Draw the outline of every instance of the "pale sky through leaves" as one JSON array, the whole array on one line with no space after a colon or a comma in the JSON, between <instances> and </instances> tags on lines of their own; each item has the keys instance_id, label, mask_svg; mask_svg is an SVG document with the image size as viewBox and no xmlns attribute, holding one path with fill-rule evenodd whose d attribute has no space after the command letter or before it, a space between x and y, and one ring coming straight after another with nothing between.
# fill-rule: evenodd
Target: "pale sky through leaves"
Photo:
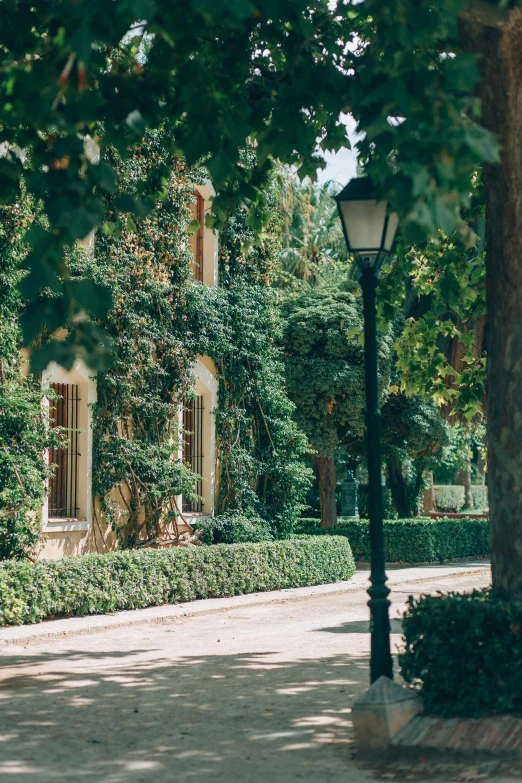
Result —
<instances>
[{"instance_id":1,"label":"pale sky through leaves","mask_svg":"<svg viewBox=\"0 0 522 783\"><path fill-rule=\"evenodd\" d=\"M327 163L326 168L318 172L318 180L320 183L332 180L337 182L343 186L351 179L356 176L357 156L357 151L355 145L357 138L356 127L356 123L352 115L342 114L341 117L342 122L346 125L348 137L352 145L352 149L342 148L337 153L325 153L324 158Z\"/></svg>"}]
</instances>

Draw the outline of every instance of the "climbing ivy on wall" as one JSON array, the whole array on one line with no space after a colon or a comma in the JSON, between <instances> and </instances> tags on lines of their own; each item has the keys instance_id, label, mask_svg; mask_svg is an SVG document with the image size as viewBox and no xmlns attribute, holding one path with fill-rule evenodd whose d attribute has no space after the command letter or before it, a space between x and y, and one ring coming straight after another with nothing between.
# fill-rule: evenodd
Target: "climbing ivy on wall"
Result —
<instances>
[{"instance_id":1,"label":"climbing ivy on wall","mask_svg":"<svg viewBox=\"0 0 522 783\"><path fill-rule=\"evenodd\" d=\"M98 235L93 250L79 253L72 266L76 274L111 287L113 305L102 325L113 341L113 362L107 371L98 374L98 401L94 409L94 437L93 491L101 499L101 512L117 533L121 545L132 546L160 535L165 523L178 520L177 496L194 497L195 476L179 458L179 411L183 401L193 393L193 368L197 354L209 354L218 365L219 403L215 411L220 481L218 511L238 509L262 516L277 536L290 528L300 511L306 472L298 459L304 449L304 439L291 420L292 406L285 394L275 334L278 325L269 286L275 243L269 231L264 243L244 252L252 237L242 212L230 217L220 237L220 289L213 289L192 280L189 234L194 185L201 180L201 171L188 169L182 160L167 152L162 132L148 133L144 144L123 161L112 153L119 180L115 192L106 196L108 212L119 232ZM124 195L143 194L143 183L153 167L157 171L163 164L174 173L164 183L162 199L153 213L126 223L116 209Z\"/></svg>"},{"instance_id":2,"label":"climbing ivy on wall","mask_svg":"<svg viewBox=\"0 0 522 783\"><path fill-rule=\"evenodd\" d=\"M76 275L110 287L112 306L103 324L113 343L113 361L109 368L97 376L98 401L94 407L93 424L94 434L93 493L100 498L102 514L117 534L120 545L131 547L160 535L166 523L175 523L179 516L176 500L177 495L193 496L194 476L179 457L180 439L179 411L184 399L191 395L193 384L192 368L196 355L197 318L191 296L191 257L188 229L191 220L190 209L197 172L189 172L183 162L165 151L163 131L150 133L132 155L123 160L114 152L109 153L118 175L115 192L106 196L106 207L119 231L97 235L93 248L77 254L73 267ZM164 184L162 197L153 213L125 222L118 211L122 198L135 196L153 167L159 168L164 163L175 172Z\"/></svg>"},{"instance_id":3,"label":"climbing ivy on wall","mask_svg":"<svg viewBox=\"0 0 522 783\"><path fill-rule=\"evenodd\" d=\"M53 431L48 425L40 387L31 376L25 377L22 371L23 362L20 350L21 344L18 317L24 305L16 286L23 273L21 264L26 254L24 234L34 217L34 207L29 199L21 198L19 202L9 207L0 207L0 255L2 262L0 273L0 559L31 557L37 552L40 543L41 511L45 495L45 482L49 475L49 468L43 457L44 450L59 443L59 430Z\"/></svg>"},{"instance_id":4,"label":"climbing ivy on wall","mask_svg":"<svg viewBox=\"0 0 522 783\"><path fill-rule=\"evenodd\" d=\"M220 396L215 414L219 471L217 511L240 512L263 520L270 535L285 536L302 510L309 473L299 459L306 450L306 440L292 420L293 406L286 395L278 338L280 326L270 285L277 248L275 225L268 226L262 241L255 242L243 211L230 216L220 238L220 289L213 289L192 280L190 237L194 185L201 181L201 171L193 169L167 150L163 131L149 132L141 146L123 160L112 149L107 153L118 177L103 196L112 229L98 233L92 246L78 248L69 257L73 286L85 298L94 290L111 305L106 317L96 298L90 297L91 315L113 342L112 364L97 376L98 400L93 409L93 495L99 498L94 521L102 531L102 518L114 529L120 546L131 547L160 535L166 523L178 520L177 496L195 498L196 477L180 459L179 411L183 401L194 392L193 368L197 354L209 354L217 364ZM25 251L22 232L35 215L29 200L4 210L0 238L5 264L0 283L2 324L0 330L1 378L0 437L0 556L20 557L35 551L39 540L40 512L48 469L41 455L46 447L58 442L59 431L49 431L38 379L22 377L17 320L23 304L16 287ZM126 198L146 194L149 187L160 193L156 211L129 220L119 211ZM163 166L174 173L163 181L150 183L150 170L161 171Z\"/></svg>"}]
</instances>

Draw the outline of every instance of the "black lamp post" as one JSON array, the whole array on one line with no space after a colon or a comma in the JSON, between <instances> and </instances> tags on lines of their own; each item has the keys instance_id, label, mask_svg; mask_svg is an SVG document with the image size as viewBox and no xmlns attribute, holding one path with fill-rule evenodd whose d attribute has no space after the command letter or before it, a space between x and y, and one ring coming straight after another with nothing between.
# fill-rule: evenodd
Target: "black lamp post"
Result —
<instances>
[{"instance_id":1,"label":"black lamp post","mask_svg":"<svg viewBox=\"0 0 522 783\"><path fill-rule=\"evenodd\" d=\"M361 274L360 281L363 294L364 317L367 443L368 462L371 565L369 596L371 644L370 679L371 684L382 675L393 679L393 670L390 646L389 595L390 591L386 584L381 473L381 444L377 362L376 305L376 288L381 267L391 250L398 223L398 214L389 212L387 202L377 200L374 188L369 178L352 179L337 196L336 200L348 249L355 257Z\"/></svg>"}]
</instances>

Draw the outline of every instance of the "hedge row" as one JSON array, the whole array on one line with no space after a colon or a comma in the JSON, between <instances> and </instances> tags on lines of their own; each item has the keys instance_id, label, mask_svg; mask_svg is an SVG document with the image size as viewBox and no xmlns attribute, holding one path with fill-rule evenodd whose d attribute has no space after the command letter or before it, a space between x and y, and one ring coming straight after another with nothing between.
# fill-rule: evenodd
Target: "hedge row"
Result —
<instances>
[{"instance_id":1,"label":"hedge row","mask_svg":"<svg viewBox=\"0 0 522 783\"><path fill-rule=\"evenodd\" d=\"M399 658L402 674L406 682L420 686L426 711L448 717L455 716L477 717L484 714L522 710L522 601L504 600L488 589L465 594L452 593L447 595L423 596L417 600L410 596L408 610L402 619L406 648Z\"/></svg>"},{"instance_id":2,"label":"hedge row","mask_svg":"<svg viewBox=\"0 0 522 783\"><path fill-rule=\"evenodd\" d=\"M6 561L0 564L0 625L38 622L48 617L93 614L208 598L328 583L351 578L356 570L349 542L343 537L312 537L296 540L161 550L122 551L101 555L93 554L75 558L69 557L56 561L41 561L35 564L22 561Z\"/></svg>"},{"instance_id":3,"label":"hedge row","mask_svg":"<svg viewBox=\"0 0 522 783\"><path fill-rule=\"evenodd\" d=\"M387 520L384 523L384 529L387 561L408 563L429 562L439 562L464 557L487 557L489 553L489 525L487 519L441 519L416 518L412 519ZM301 534L347 536L356 562L370 562L369 520L340 520L334 528L320 528L317 519L301 519L296 532Z\"/></svg>"}]
</instances>

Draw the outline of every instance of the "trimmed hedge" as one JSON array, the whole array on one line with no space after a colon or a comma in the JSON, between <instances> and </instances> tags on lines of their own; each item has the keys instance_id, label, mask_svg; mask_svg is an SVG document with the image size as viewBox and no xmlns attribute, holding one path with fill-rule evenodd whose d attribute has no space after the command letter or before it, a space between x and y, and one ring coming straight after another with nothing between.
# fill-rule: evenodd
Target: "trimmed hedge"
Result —
<instances>
[{"instance_id":1,"label":"trimmed hedge","mask_svg":"<svg viewBox=\"0 0 522 783\"><path fill-rule=\"evenodd\" d=\"M444 511L457 513L465 506L465 490L463 485L436 485L434 488L435 503L438 511Z\"/></svg>"},{"instance_id":2,"label":"trimmed hedge","mask_svg":"<svg viewBox=\"0 0 522 783\"><path fill-rule=\"evenodd\" d=\"M464 557L487 557L489 553L489 524L487 519L442 519L415 518L411 519L385 520L384 525L386 560L392 562L416 563L421 562L439 562ZM295 532L305 534L347 536L356 562L370 562L369 520L340 520L334 528L320 528L316 519L301 519Z\"/></svg>"},{"instance_id":3,"label":"trimmed hedge","mask_svg":"<svg viewBox=\"0 0 522 783\"><path fill-rule=\"evenodd\" d=\"M344 537L311 537L305 539L258 543L207 546L164 550L138 550L70 557L55 561L41 561L35 564L22 561L6 561L0 564L0 625L38 622L49 617L93 614L208 598L287 588L301 587L350 579L356 571L349 542Z\"/></svg>"},{"instance_id":4,"label":"trimmed hedge","mask_svg":"<svg viewBox=\"0 0 522 783\"><path fill-rule=\"evenodd\" d=\"M406 644L406 651L399 656L402 674L406 682L420 686L426 712L449 717L454 716L477 717L483 714L522 710L522 601L503 600L488 589L465 594L450 593L446 595L424 596L417 600L410 596L408 610L403 619L403 628Z\"/></svg>"},{"instance_id":5,"label":"trimmed hedge","mask_svg":"<svg viewBox=\"0 0 522 783\"><path fill-rule=\"evenodd\" d=\"M472 494L474 506L475 509L480 510L488 509L488 490L487 486L483 485L472 485Z\"/></svg>"}]
</instances>

